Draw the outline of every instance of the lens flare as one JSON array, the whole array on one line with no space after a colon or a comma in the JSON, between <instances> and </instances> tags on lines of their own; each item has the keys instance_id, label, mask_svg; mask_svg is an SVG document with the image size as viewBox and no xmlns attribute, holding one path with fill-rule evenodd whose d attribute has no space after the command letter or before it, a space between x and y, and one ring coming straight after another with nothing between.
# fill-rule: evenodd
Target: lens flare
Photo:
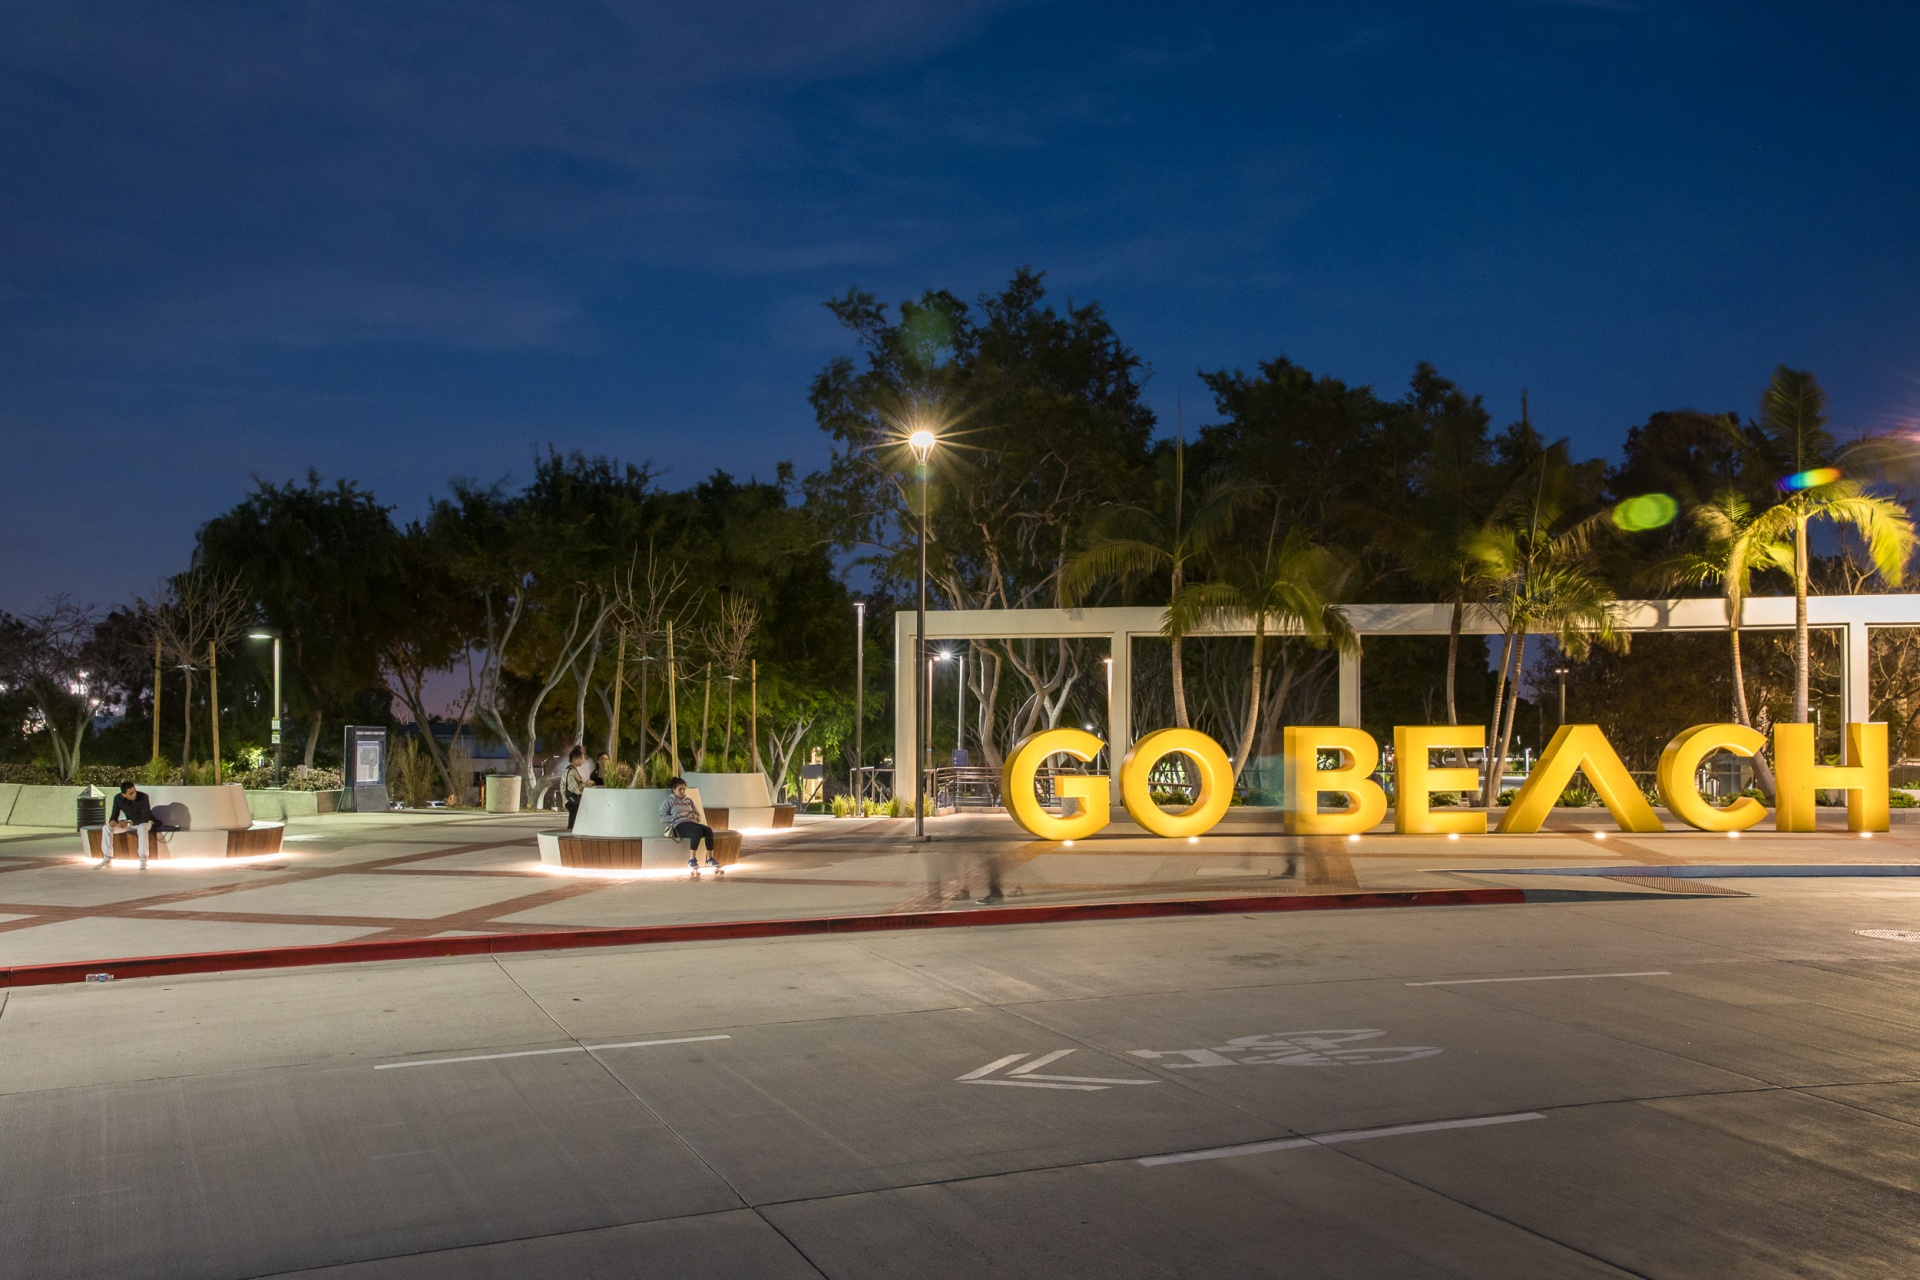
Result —
<instances>
[{"instance_id":1,"label":"lens flare","mask_svg":"<svg viewBox=\"0 0 1920 1280\"><path fill-rule=\"evenodd\" d=\"M1628 531L1644 531L1666 526L1674 520L1678 512L1678 504L1671 496L1661 493L1652 493L1629 498L1617 504L1612 513L1612 519L1619 528Z\"/></svg>"},{"instance_id":2,"label":"lens flare","mask_svg":"<svg viewBox=\"0 0 1920 1280\"><path fill-rule=\"evenodd\" d=\"M1823 467L1797 473L1786 477L1778 482L1778 487L1783 491L1799 491L1833 483L1841 479L1843 474L1840 469L1832 467Z\"/></svg>"}]
</instances>

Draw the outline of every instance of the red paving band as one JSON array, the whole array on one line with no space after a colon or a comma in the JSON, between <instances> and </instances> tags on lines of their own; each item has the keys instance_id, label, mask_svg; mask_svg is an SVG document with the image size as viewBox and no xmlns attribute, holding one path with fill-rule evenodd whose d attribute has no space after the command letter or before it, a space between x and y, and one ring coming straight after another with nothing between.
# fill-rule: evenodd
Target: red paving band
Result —
<instances>
[{"instance_id":1,"label":"red paving band","mask_svg":"<svg viewBox=\"0 0 1920 1280\"><path fill-rule=\"evenodd\" d=\"M119 979L585 948L943 928L1017 925L1299 911L1427 906L1520 904L1527 901L1523 889L1478 888L1293 895L1270 895L879 914L486 934L459 937L353 941L326 944L0 967L0 988L77 983L97 974Z\"/></svg>"}]
</instances>

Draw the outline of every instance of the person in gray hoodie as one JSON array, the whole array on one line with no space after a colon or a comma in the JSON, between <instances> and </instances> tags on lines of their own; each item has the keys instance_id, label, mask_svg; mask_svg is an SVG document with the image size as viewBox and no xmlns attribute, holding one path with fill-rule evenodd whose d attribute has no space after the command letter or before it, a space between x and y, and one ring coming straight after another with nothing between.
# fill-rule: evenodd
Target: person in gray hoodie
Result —
<instances>
[{"instance_id":1,"label":"person in gray hoodie","mask_svg":"<svg viewBox=\"0 0 1920 1280\"><path fill-rule=\"evenodd\" d=\"M662 802L660 812L663 828L670 837L690 841L689 867L697 873L700 866L698 855L700 844L704 839L708 852L707 867L718 873L722 870L714 857L715 847L713 829L701 821L702 816L697 803L688 793L685 779L677 776L668 779L669 794Z\"/></svg>"}]
</instances>

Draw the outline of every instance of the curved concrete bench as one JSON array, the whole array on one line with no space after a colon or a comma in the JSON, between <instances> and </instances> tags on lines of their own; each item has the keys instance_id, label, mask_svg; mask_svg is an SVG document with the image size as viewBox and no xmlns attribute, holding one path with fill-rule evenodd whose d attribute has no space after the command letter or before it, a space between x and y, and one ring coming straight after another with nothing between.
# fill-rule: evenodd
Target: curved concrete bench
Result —
<instances>
[{"instance_id":1,"label":"curved concrete bench","mask_svg":"<svg viewBox=\"0 0 1920 1280\"><path fill-rule=\"evenodd\" d=\"M641 870L685 869L689 851L685 842L665 834L659 811L669 792L663 789L618 789L598 787L584 791L573 831L539 832L537 838L543 863L574 868ZM714 859L721 866L732 866L742 855L743 838L737 831L716 829ZM699 803L703 796L691 785L688 793Z\"/></svg>"},{"instance_id":2,"label":"curved concrete bench","mask_svg":"<svg viewBox=\"0 0 1920 1280\"><path fill-rule=\"evenodd\" d=\"M245 789L236 783L217 786L144 786L140 789L150 798L156 820L174 830L154 846L153 855L159 857L241 857L280 853L286 825L282 822L257 822L252 817ZM83 833L90 856L100 857L103 828L89 828ZM116 857L122 849L133 850L132 832L116 841Z\"/></svg>"},{"instance_id":3,"label":"curved concrete bench","mask_svg":"<svg viewBox=\"0 0 1920 1280\"><path fill-rule=\"evenodd\" d=\"M689 773L684 775L690 789L698 789L709 811L726 814L725 825L737 829L772 829L792 826L794 806L776 805L763 772L742 773Z\"/></svg>"}]
</instances>

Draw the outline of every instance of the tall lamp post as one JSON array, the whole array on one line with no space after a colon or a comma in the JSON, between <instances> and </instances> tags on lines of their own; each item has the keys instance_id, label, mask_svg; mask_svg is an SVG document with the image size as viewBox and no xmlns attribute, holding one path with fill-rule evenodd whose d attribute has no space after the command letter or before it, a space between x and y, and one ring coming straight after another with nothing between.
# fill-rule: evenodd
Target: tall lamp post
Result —
<instances>
[{"instance_id":1,"label":"tall lamp post","mask_svg":"<svg viewBox=\"0 0 1920 1280\"><path fill-rule=\"evenodd\" d=\"M915 839L925 840L925 763L928 728L926 652L927 546L928 523L927 496L929 459L938 439L932 431L923 427L912 432L908 442L916 458L919 502L918 559L919 577L916 622L915 663L916 693L916 747L914 764L915 800Z\"/></svg>"},{"instance_id":2,"label":"tall lamp post","mask_svg":"<svg viewBox=\"0 0 1920 1280\"><path fill-rule=\"evenodd\" d=\"M273 644L273 714L270 722L271 732L271 742L274 752L274 784L277 789L283 784L283 754L281 664L282 632L276 627L256 627L247 634L250 640L271 640Z\"/></svg>"},{"instance_id":3,"label":"tall lamp post","mask_svg":"<svg viewBox=\"0 0 1920 1280\"><path fill-rule=\"evenodd\" d=\"M1558 680L1559 708L1558 726L1566 724L1567 708L1566 700L1567 690L1567 679L1570 669L1565 666L1558 666L1553 670Z\"/></svg>"}]
</instances>

